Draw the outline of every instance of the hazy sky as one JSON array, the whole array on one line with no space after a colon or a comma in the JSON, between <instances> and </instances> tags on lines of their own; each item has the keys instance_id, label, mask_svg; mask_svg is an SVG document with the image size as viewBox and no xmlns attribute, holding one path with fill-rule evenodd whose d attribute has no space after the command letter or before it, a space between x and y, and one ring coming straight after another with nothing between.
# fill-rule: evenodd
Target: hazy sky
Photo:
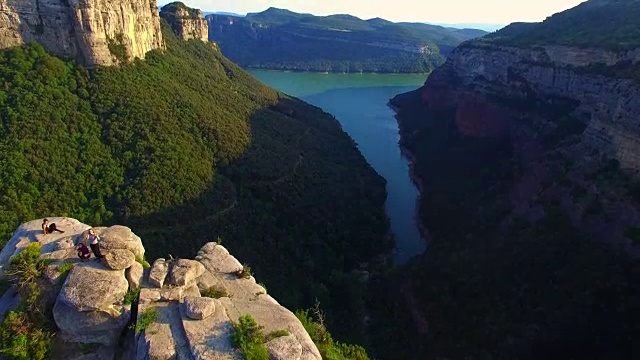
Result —
<instances>
[{"instance_id":1,"label":"hazy sky","mask_svg":"<svg viewBox=\"0 0 640 360\"><path fill-rule=\"evenodd\" d=\"M316 15L349 14L365 19L380 17L393 21L404 21L450 23L491 23L506 24L517 21L540 21L555 13L573 7L584 0L182 0L186 5L206 11L222 11L240 13L255 12L262 11L272 6L291 10L297 12L304 12ZM163 5L171 1L159 0L159 5Z\"/></svg>"}]
</instances>

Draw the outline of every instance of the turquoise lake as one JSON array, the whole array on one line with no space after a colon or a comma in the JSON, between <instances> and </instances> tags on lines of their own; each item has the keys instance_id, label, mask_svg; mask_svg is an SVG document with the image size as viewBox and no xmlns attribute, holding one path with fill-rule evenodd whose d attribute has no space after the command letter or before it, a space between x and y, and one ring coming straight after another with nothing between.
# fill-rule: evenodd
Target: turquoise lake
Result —
<instances>
[{"instance_id":1,"label":"turquoise lake","mask_svg":"<svg viewBox=\"0 0 640 360\"><path fill-rule=\"evenodd\" d=\"M388 100L397 94L415 89L423 85L426 75L376 74L334 74L306 73L260 70L250 70L253 75L266 84L278 90L306 101L334 115L348 134L354 139L363 155L379 174L387 180L387 194L386 210L391 222L391 228L395 235L397 251L395 257L396 263L404 263L412 257L425 251L426 243L420 236L415 218L415 210L418 191L409 177L408 161L401 153L398 145L399 135L394 113L387 105Z\"/></svg>"}]
</instances>

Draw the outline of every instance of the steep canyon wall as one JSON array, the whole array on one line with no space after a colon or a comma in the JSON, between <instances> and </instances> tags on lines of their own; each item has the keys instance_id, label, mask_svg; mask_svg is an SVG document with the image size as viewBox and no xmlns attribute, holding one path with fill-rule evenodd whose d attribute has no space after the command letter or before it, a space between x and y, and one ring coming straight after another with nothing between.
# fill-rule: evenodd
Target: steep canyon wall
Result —
<instances>
[{"instance_id":1,"label":"steep canyon wall","mask_svg":"<svg viewBox=\"0 0 640 360\"><path fill-rule=\"evenodd\" d=\"M108 1L104 0L0 0L0 48L6 48L36 41L44 46L46 50L57 56L75 59L89 66L118 64L123 59L143 58L148 51L164 47L159 17L155 0Z\"/></svg>"}]
</instances>

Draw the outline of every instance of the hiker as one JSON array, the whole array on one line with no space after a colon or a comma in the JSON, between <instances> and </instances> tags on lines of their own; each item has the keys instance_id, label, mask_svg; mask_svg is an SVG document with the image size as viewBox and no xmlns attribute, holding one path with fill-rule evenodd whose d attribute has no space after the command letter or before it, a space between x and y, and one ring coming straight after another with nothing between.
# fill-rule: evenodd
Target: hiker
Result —
<instances>
[{"instance_id":1,"label":"hiker","mask_svg":"<svg viewBox=\"0 0 640 360\"><path fill-rule=\"evenodd\" d=\"M89 245L94 255L99 261L105 256L101 254L99 243L100 239L93 229L90 229L85 232L84 238L85 242L88 240Z\"/></svg>"},{"instance_id":2,"label":"hiker","mask_svg":"<svg viewBox=\"0 0 640 360\"><path fill-rule=\"evenodd\" d=\"M46 236L46 234L51 234L54 232L64 233L65 232L58 229L57 228L55 223L53 223L49 224L48 218L47 220L46 217L43 221L42 226L43 232Z\"/></svg>"},{"instance_id":3,"label":"hiker","mask_svg":"<svg viewBox=\"0 0 640 360\"><path fill-rule=\"evenodd\" d=\"M91 257L91 255L89 249L84 242L80 241L76 246L77 254L81 261L83 262Z\"/></svg>"}]
</instances>

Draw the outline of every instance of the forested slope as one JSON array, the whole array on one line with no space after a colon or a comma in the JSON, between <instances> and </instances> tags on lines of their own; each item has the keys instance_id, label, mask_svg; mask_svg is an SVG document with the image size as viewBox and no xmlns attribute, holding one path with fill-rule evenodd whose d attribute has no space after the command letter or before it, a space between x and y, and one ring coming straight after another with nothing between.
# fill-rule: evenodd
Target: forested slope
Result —
<instances>
[{"instance_id":1,"label":"forested slope","mask_svg":"<svg viewBox=\"0 0 640 360\"><path fill-rule=\"evenodd\" d=\"M291 309L311 307L317 298L327 314L330 327L342 339L346 334L359 335L362 305L365 295L358 275L353 271L390 249L392 242L388 235L388 220L384 211L385 192L383 179L370 167L335 119L317 108L273 91L222 56L215 46L197 41L179 42L164 24L167 51L153 50L144 60L117 67L90 69L49 56L38 44L0 52L0 195L0 237L4 242L21 221L45 216L66 215L94 225L126 224L142 237L149 257L192 255L203 243L221 238L234 255L247 262L277 300Z\"/></svg>"},{"instance_id":2,"label":"forested slope","mask_svg":"<svg viewBox=\"0 0 640 360\"><path fill-rule=\"evenodd\" d=\"M636 0L593 0L586 1L571 9L556 14L539 23L514 23L501 30L487 36L483 40L505 45L514 46L559 45L610 49L618 51L634 49L640 45L640 24L637 20L640 15L640 3Z\"/></svg>"}]
</instances>

